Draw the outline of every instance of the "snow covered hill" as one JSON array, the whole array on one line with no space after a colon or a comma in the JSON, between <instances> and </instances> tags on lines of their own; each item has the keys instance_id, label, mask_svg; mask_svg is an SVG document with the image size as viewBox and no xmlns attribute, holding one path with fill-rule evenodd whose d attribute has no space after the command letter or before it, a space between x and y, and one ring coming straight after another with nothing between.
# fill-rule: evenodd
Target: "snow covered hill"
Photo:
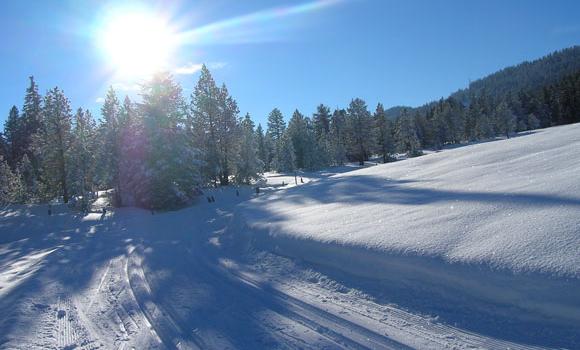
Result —
<instances>
[{"instance_id":1,"label":"snow covered hill","mask_svg":"<svg viewBox=\"0 0 580 350\"><path fill-rule=\"evenodd\" d=\"M104 213L96 210L86 215L62 205L53 205L50 216L46 205L14 205L0 211L0 349L286 349L354 349L535 349L580 347L579 206L579 160L580 124L550 129L504 141L469 146L396 163L365 168L343 167L297 177L270 176L257 198L253 187L207 189L204 195L216 198L211 203L202 198L195 205L178 211L156 212L132 208L109 209ZM256 245L280 254L255 250ZM104 196L96 204L106 204Z\"/></svg>"},{"instance_id":2,"label":"snow covered hill","mask_svg":"<svg viewBox=\"0 0 580 350\"><path fill-rule=\"evenodd\" d=\"M461 147L399 162L371 167L335 175L253 200L244 205L244 214L253 229L251 235L256 245L287 255L359 276L417 285L427 290L445 293L454 290L484 301L520 308L556 323L580 324L580 168L580 124L538 130L510 139Z\"/></svg>"}]
</instances>

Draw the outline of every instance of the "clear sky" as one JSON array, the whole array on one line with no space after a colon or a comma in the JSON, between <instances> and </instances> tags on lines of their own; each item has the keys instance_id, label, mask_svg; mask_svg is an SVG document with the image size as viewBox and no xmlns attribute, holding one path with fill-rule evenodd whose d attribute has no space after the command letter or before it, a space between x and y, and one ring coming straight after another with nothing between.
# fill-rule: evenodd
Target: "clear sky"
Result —
<instances>
[{"instance_id":1,"label":"clear sky","mask_svg":"<svg viewBox=\"0 0 580 350\"><path fill-rule=\"evenodd\" d=\"M2 36L0 47L0 121L4 121L12 104L21 107L29 75L34 74L42 92L58 84L72 101L73 108L82 107L98 112L102 98L109 84L116 87L120 95L136 96L135 88L149 66L159 64L175 73L188 96L197 79L199 63L206 62L218 83L225 82L238 103L242 114L249 112L257 122L263 122L271 109L278 106L288 119L295 107L310 116L320 102L333 107L345 107L354 96L364 98L372 110L379 101L386 106L403 105L417 106L466 86L469 82L506 66L542 56L555 50L580 44L580 1L509 1L505 0L409 1L374 0L262 1L212 0L194 1L34 1L24 0L0 2L0 24ZM133 13L145 14L145 19L131 17ZM170 47L165 45L168 37L172 39Z\"/></svg>"}]
</instances>

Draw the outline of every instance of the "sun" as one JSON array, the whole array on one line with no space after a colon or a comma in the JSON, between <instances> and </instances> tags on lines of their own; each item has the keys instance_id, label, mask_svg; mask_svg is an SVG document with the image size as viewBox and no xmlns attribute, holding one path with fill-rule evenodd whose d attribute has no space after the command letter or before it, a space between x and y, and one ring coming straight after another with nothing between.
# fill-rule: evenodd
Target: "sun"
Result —
<instances>
[{"instance_id":1,"label":"sun","mask_svg":"<svg viewBox=\"0 0 580 350\"><path fill-rule=\"evenodd\" d=\"M145 77L168 67L170 59L175 49L177 36L162 17L143 11L134 11L111 16L102 24L98 34L99 45L111 67L118 76L127 77Z\"/></svg>"}]
</instances>

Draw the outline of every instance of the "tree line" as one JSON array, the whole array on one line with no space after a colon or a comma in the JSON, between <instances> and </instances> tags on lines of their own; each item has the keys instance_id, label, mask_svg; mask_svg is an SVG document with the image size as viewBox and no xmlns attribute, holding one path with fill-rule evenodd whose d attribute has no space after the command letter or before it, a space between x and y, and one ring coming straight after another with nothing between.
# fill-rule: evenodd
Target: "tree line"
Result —
<instances>
[{"instance_id":1,"label":"tree line","mask_svg":"<svg viewBox=\"0 0 580 350\"><path fill-rule=\"evenodd\" d=\"M207 67L203 65L199 79L190 97L186 99L179 84L167 73L159 73L142 85L138 103L126 97L121 101L112 87L107 93L97 121L88 110L80 108L73 112L68 99L59 87L48 90L42 97L32 76L20 112L16 106L12 107L0 138L0 203L46 202L58 198L67 203L71 198L85 204L95 190L111 189L115 205L133 205L153 209L178 207L189 203L199 192L199 187L251 183L266 171L291 172L301 168L311 170L353 162L361 164L373 157L383 162L393 161L400 153L412 157L420 155L425 148L440 149L443 145L489 139L498 136L510 137L514 132L580 121L580 72L565 76L557 82L537 88L522 89L517 93L489 94L484 90L460 99L457 94L417 109L405 109L395 118L389 118L380 102L372 113L363 99L354 98L346 108L332 109L321 103L310 117L296 110L287 122L281 111L275 108L269 113L265 130L260 124L256 127L249 114L241 116L236 101L229 93L225 83L218 87Z\"/></svg>"}]
</instances>

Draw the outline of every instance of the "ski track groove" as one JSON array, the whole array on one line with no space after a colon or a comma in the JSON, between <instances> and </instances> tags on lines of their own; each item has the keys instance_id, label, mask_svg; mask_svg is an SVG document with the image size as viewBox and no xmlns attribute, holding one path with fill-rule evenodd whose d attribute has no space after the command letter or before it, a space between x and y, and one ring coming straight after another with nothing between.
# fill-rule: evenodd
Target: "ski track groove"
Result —
<instances>
[{"instance_id":1,"label":"ski track groove","mask_svg":"<svg viewBox=\"0 0 580 350\"><path fill-rule=\"evenodd\" d=\"M151 288L145 276L140 259L135 259L135 249L130 249L126 262L125 269L128 280L131 293L136 302L147 321L149 327L159 341L169 349L178 349L182 348L181 341L185 339L184 333L179 326L159 305L150 301L148 303L145 299L152 299ZM198 344L190 344L200 349L203 348Z\"/></svg>"},{"instance_id":2,"label":"ski track groove","mask_svg":"<svg viewBox=\"0 0 580 350\"><path fill-rule=\"evenodd\" d=\"M339 318L327 313L322 314L319 309L313 308L309 310L299 305L286 300L287 295L281 296L282 292L278 295L273 294L270 290L266 291L253 283L236 276L236 279L229 278L227 272L214 267L212 263L203 258L198 258L197 261L215 279L222 281L219 283L226 285L233 290L238 290L239 293L244 293L249 297L256 300L273 300L266 306L271 310L324 337L343 348L360 349L372 348L375 349L410 349L405 346L385 337L379 336L373 332L368 330L364 331L363 327L357 327L357 332L348 332L350 327L354 325L347 321L343 321L342 325ZM201 257L201 254L196 254L188 248L189 256ZM315 317L312 319L301 314L301 312ZM349 333L358 340L352 339L345 335ZM338 328L342 331L336 331L332 328ZM361 343L367 343L371 345L365 345Z\"/></svg>"},{"instance_id":3,"label":"ski track groove","mask_svg":"<svg viewBox=\"0 0 580 350\"><path fill-rule=\"evenodd\" d=\"M57 300L56 307L53 314L55 318L54 336L55 344L57 349L74 349L91 350L100 348L90 338L88 330L83 326L80 320L74 304L68 295L59 295Z\"/></svg>"},{"instance_id":4,"label":"ski track groove","mask_svg":"<svg viewBox=\"0 0 580 350\"><path fill-rule=\"evenodd\" d=\"M326 303L335 305L337 308L347 310L352 313L389 327L394 328L443 347L449 347L449 340L454 340L452 346L467 347L480 347L484 345L490 349L506 349L506 343L499 341L492 341L486 338L484 343L470 337L475 335L462 331L457 331L453 327L440 325L436 323L427 322L423 319L406 313L391 307L385 307L383 313L383 317L372 317L370 313L379 311L365 306L366 314L352 307L336 302L330 299L324 299ZM277 281L278 283L285 284L287 288L293 289L303 294L307 294L311 297L316 297L314 293L292 286L287 285L285 282ZM510 349L530 349L530 347L522 347L516 344L509 344ZM397 322L386 322L385 319L392 319L389 314L395 316ZM412 325L416 325L412 330L408 327ZM468 337L463 336L468 334ZM383 306L378 307L383 308Z\"/></svg>"}]
</instances>

